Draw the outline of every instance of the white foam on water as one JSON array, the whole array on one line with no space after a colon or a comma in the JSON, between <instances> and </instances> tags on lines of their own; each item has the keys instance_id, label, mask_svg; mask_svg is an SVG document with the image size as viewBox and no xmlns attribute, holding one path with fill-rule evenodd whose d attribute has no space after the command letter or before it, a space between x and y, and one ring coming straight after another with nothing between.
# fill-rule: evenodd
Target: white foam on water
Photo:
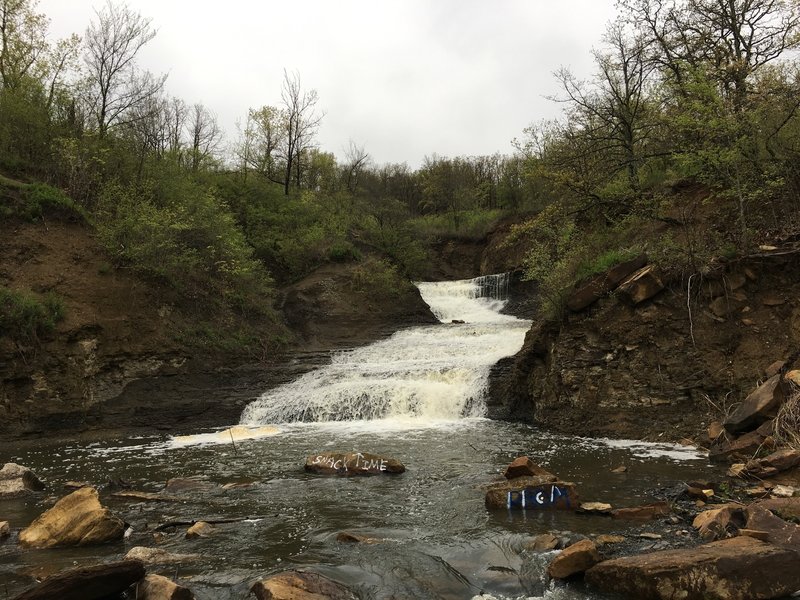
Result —
<instances>
[{"instance_id":1,"label":"white foam on water","mask_svg":"<svg viewBox=\"0 0 800 600\"><path fill-rule=\"evenodd\" d=\"M707 452L694 446L684 446L679 444L646 442L635 440L600 438L582 438L585 442L595 445L604 445L613 448L628 450L632 456L643 458L666 458L677 461L700 460L707 459Z\"/></svg>"}]
</instances>

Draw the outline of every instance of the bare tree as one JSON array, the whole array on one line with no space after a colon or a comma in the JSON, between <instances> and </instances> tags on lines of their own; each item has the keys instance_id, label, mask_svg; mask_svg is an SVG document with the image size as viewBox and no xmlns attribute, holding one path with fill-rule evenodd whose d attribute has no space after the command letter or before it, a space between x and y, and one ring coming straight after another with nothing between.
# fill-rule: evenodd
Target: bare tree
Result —
<instances>
[{"instance_id":1,"label":"bare tree","mask_svg":"<svg viewBox=\"0 0 800 600\"><path fill-rule=\"evenodd\" d=\"M364 171L368 166L371 160L363 145L360 146L351 139L345 153L345 161L342 168L345 184L351 195L355 195L358 189L360 180Z\"/></svg>"},{"instance_id":2,"label":"bare tree","mask_svg":"<svg viewBox=\"0 0 800 600\"><path fill-rule=\"evenodd\" d=\"M318 97L316 90L304 91L301 87L299 73L290 74L285 70L281 94L285 123L285 137L283 141L283 157L285 161L284 193L288 195L293 176L296 184L299 188L301 180L301 173L302 169L301 158L306 151L314 147L314 136L325 114L316 112Z\"/></svg>"},{"instance_id":3,"label":"bare tree","mask_svg":"<svg viewBox=\"0 0 800 600\"><path fill-rule=\"evenodd\" d=\"M88 27L86 34L86 49L85 64L87 69L89 89L88 102L90 111L94 117L100 135L105 136L110 128L133 119L142 118L143 114L140 109L162 90L166 76L155 76L138 68L136 62L137 55L144 46L155 37L156 32L151 26L151 20L143 17L126 6L114 4L109 0L103 9L96 13L97 20Z\"/></svg>"},{"instance_id":4,"label":"bare tree","mask_svg":"<svg viewBox=\"0 0 800 600\"><path fill-rule=\"evenodd\" d=\"M190 119L188 124L190 143L190 169L196 172L202 164L212 158L219 149L222 142L222 131L219 125L215 114L201 104L193 104L190 114Z\"/></svg>"}]
</instances>

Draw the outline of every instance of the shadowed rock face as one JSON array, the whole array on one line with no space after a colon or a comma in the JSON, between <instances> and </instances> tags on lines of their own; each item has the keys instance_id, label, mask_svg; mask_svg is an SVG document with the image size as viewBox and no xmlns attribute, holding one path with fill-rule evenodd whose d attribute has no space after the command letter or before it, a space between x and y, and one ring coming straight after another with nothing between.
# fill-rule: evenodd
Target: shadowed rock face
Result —
<instances>
[{"instance_id":1,"label":"shadowed rock face","mask_svg":"<svg viewBox=\"0 0 800 600\"><path fill-rule=\"evenodd\" d=\"M20 595L14 600L48 600L56 598L60 600L98 600L117 597L129 587L142 579L145 575L145 568L142 562L137 560L122 560L124 561L71 569L57 574L47 578L41 583Z\"/></svg>"},{"instance_id":2,"label":"shadowed rock face","mask_svg":"<svg viewBox=\"0 0 800 600\"><path fill-rule=\"evenodd\" d=\"M708 544L692 549L671 550L604 561L588 570L585 577L589 584L605 592L621 594L627 598L663 600L752 600L776 598L788 595L800 588L800 572L797 568L797 555L794 551L781 548L747 537L738 537Z\"/></svg>"},{"instance_id":3,"label":"shadowed rock face","mask_svg":"<svg viewBox=\"0 0 800 600\"><path fill-rule=\"evenodd\" d=\"M125 523L100 504L97 489L86 487L78 490L60 500L50 509L38 517L31 525L20 532L19 541L21 546L29 548L48 548L62 546L80 546L100 544L123 539Z\"/></svg>"}]
</instances>

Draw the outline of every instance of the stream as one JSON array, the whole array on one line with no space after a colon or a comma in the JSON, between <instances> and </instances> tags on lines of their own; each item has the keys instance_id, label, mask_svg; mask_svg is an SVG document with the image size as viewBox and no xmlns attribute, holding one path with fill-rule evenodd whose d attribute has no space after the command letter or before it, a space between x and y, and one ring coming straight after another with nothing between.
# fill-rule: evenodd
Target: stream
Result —
<instances>
[{"instance_id":1,"label":"stream","mask_svg":"<svg viewBox=\"0 0 800 600\"><path fill-rule=\"evenodd\" d=\"M551 584L544 573L554 554L527 551L524 544L533 535L550 532L622 533L637 526L603 517L564 512L485 510L482 486L496 478L513 458L525 454L563 479L576 483L581 499L632 507L652 500L652 491L692 478L711 479L718 471L691 448L628 441L579 438L552 434L530 426L485 420L483 397L492 364L519 351L530 323L501 313L507 294L507 280L499 275L470 280L419 284L420 292L442 324L407 329L369 346L336 354L329 364L265 393L245 410L235 436L212 431L177 437L162 435L112 441L35 442L1 449L0 462L15 462L32 468L48 485L48 498L0 501L0 520L9 520L13 530L25 526L62 495L66 481L86 481L101 488L102 503L131 523L131 536L118 544L78 549L20 550L13 540L0 543L0 598L12 598L38 577L80 564L121 558L132 546L155 546L174 553L200 555L177 565L149 567L149 571L175 577L200 599L245 598L253 580L290 568L314 570L348 585L360 598L492 598L602 599L579 583ZM408 471L398 476L335 478L304 473L305 457L325 451L364 451L389 456L404 462ZM200 478L200 487L172 502L133 502L112 497L103 484L121 479L135 490L158 492L169 478ZM185 526L162 527L166 522L223 521L211 537L185 540ZM335 540L344 531L375 539L376 543L348 544ZM611 474L611 468L627 465L627 473Z\"/></svg>"}]
</instances>

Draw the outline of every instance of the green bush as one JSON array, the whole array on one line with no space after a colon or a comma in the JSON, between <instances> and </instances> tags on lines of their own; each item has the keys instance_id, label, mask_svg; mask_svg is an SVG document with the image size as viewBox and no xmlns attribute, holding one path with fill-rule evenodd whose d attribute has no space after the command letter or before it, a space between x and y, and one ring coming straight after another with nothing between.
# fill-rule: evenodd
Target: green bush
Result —
<instances>
[{"instance_id":1,"label":"green bush","mask_svg":"<svg viewBox=\"0 0 800 600\"><path fill-rule=\"evenodd\" d=\"M584 260L578 265L575 276L579 280L594 274L601 273L618 264L633 259L638 253L632 249L611 249L599 255Z\"/></svg>"},{"instance_id":2,"label":"green bush","mask_svg":"<svg viewBox=\"0 0 800 600\"><path fill-rule=\"evenodd\" d=\"M162 279L182 292L191 294L213 292L231 305L243 306L243 297L261 303L269 294L271 281L264 267L252 257L253 251L229 210L211 191L189 186L179 190L175 197L161 198L159 204L148 190L110 184L105 187L101 196L98 232L100 239L118 263L128 266L141 273Z\"/></svg>"},{"instance_id":3,"label":"green bush","mask_svg":"<svg viewBox=\"0 0 800 600\"><path fill-rule=\"evenodd\" d=\"M379 297L398 297L409 291L413 286L400 272L397 267L385 259L376 259L372 258L365 261L353 270L350 283L353 290Z\"/></svg>"},{"instance_id":4,"label":"green bush","mask_svg":"<svg viewBox=\"0 0 800 600\"><path fill-rule=\"evenodd\" d=\"M0 287L0 336L7 336L16 342L25 344L38 343L40 337L51 334L54 330L57 323L64 318L64 308L63 301L56 294L49 292L40 298L30 293L11 289L6 287Z\"/></svg>"}]
</instances>

